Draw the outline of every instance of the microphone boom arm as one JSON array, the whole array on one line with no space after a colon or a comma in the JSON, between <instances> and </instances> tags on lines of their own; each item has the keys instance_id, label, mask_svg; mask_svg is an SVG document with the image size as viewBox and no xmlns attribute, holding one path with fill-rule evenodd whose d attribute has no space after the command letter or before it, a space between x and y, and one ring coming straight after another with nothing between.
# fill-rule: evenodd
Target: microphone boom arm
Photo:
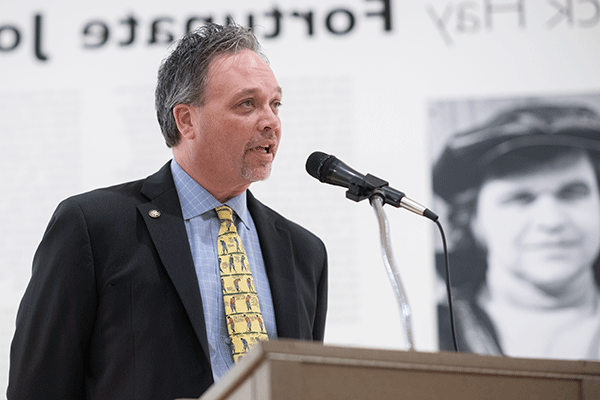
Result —
<instances>
[{"instance_id":1,"label":"microphone boom arm","mask_svg":"<svg viewBox=\"0 0 600 400\"><path fill-rule=\"evenodd\" d=\"M373 207L379 223L382 256L387 273L399 306L405 345L409 351L414 350L411 316L411 309L401 279L392 251L391 242L389 232L389 226L387 218L383 209L383 198L377 189L370 199L370 203Z\"/></svg>"}]
</instances>

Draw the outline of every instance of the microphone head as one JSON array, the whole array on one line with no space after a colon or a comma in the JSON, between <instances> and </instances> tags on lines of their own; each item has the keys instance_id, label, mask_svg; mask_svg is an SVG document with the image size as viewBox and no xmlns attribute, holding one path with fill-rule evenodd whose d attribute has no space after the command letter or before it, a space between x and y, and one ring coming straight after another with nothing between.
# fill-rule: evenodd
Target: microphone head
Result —
<instances>
[{"instance_id":1,"label":"microphone head","mask_svg":"<svg viewBox=\"0 0 600 400\"><path fill-rule=\"evenodd\" d=\"M308 158L306 164L306 170L308 174L317 179L321 181L322 168L327 159L333 157L325 153L318 151L314 151Z\"/></svg>"}]
</instances>

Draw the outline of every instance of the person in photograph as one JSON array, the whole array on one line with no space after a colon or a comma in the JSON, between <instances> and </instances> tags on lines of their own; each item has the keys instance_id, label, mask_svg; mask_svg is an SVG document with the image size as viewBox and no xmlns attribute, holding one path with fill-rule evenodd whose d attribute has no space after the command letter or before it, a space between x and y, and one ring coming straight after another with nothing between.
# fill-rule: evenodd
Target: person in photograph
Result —
<instances>
[{"instance_id":1,"label":"person in photograph","mask_svg":"<svg viewBox=\"0 0 600 400\"><path fill-rule=\"evenodd\" d=\"M600 142L600 117L592 110L584 106L538 104L503 111L483 125L451 137L434 166L434 190L448 205L448 218L453 232L450 264L454 299L453 304L459 350L486 354L522 357L595 360L600 359L600 207L599 178ZM448 303L439 305L440 349L453 349L449 327Z\"/></svg>"},{"instance_id":2,"label":"person in photograph","mask_svg":"<svg viewBox=\"0 0 600 400\"><path fill-rule=\"evenodd\" d=\"M57 207L34 257L31 280L20 304L10 358L8 399L158 399L197 398L234 366L234 355L241 357L255 342L283 338L323 341L327 306L327 254L322 240L258 201L247 188L254 182L268 178L283 130L278 113L283 93L252 32L237 25L209 24L184 36L160 66L155 100L158 118L166 144L174 155L159 171L144 179L69 197ZM229 313L226 303L230 299L235 312L235 296L251 295L261 331L248 341L249 334L242 330L243 312ZM229 256L233 257L252 273L242 295L233 289L232 274L226 274ZM244 345L239 353L237 341Z\"/></svg>"}]
</instances>

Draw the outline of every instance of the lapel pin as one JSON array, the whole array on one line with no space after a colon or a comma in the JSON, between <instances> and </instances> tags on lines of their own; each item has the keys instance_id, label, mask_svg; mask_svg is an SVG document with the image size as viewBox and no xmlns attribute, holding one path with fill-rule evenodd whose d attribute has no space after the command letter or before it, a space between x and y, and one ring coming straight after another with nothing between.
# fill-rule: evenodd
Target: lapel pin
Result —
<instances>
[{"instance_id":1,"label":"lapel pin","mask_svg":"<svg viewBox=\"0 0 600 400\"><path fill-rule=\"evenodd\" d=\"M161 216L161 212L159 210L153 209L149 211L148 215L152 218L156 219L160 217Z\"/></svg>"}]
</instances>

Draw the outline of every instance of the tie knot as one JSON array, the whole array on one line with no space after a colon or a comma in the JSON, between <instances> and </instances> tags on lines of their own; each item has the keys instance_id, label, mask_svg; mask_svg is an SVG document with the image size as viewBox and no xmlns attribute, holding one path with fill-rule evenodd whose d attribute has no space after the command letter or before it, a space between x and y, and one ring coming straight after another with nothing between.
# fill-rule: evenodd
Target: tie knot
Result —
<instances>
[{"instance_id":1,"label":"tie knot","mask_svg":"<svg viewBox=\"0 0 600 400\"><path fill-rule=\"evenodd\" d=\"M218 216L221 221L233 221L233 212L231 208L228 206L224 205L215 208L216 211Z\"/></svg>"}]
</instances>

